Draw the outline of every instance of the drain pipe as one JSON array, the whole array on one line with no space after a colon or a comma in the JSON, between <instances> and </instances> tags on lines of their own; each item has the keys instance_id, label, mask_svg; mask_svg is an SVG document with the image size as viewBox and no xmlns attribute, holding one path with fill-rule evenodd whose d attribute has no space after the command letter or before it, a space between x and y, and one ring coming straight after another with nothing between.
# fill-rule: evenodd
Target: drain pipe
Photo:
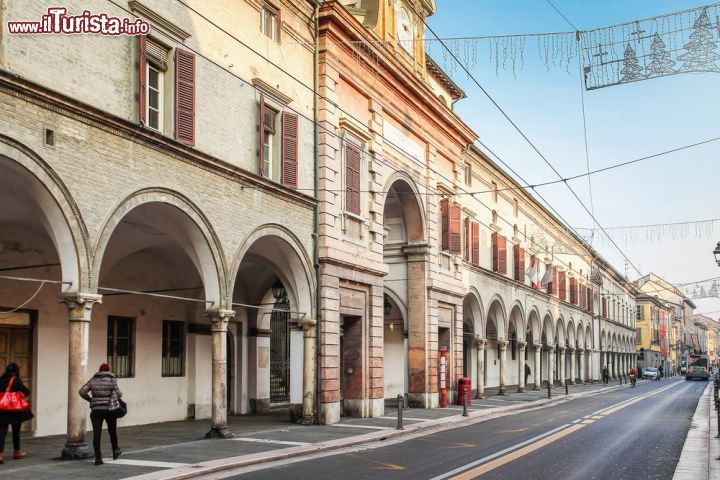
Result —
<instances>
[{"instance_id":1,"label":"drain pipe","mask_svg":"<svg viewBox=\"0 0 720 480\"><path fill-rule=\"evenodd\" d=\"M316 322L315 327L315 361L316 365L315 372L315 424L321 424L321 404L320 399L321 383L320 338L322 317L320 308L321 302L321 274L319 260L319 158L318 99L319 77L319 11L321 4L321 0L312 0L314 7L314 33L313 72L313 106L314 152L313 159L314 165L313 169L314 175L314 194L316 202L314 212L314 233L313 264L316 276L315 303Z\"/></svg>"}]
</instances>

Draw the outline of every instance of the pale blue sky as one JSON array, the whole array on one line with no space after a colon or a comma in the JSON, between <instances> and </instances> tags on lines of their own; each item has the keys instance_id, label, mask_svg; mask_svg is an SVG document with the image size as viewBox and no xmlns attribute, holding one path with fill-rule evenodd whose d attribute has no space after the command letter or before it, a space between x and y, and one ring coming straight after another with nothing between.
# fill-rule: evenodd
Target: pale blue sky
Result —
<instances>
[{"instance_id":1,"label":"pale blue sky","mask_svg":"<svg viewBox=\"0 0 720 480\"><path fill-rule=\"evenodd\" d=\"M585 92L591 170L677 147L720 136L718 123L720 74L712 73L667 77ZM703 146L592 176L592 185L596 217L604 227L688 221L720 217L720 142ZM494 65L490 63L487 42L481 42L472 74L564 176L582 173L586 168L583 134L579 70L575 58L568 74L563 67L547 70L539 59L536 44L528 41L526 45L525 65L515 78L510 70L496 74ZM500 35L573 30L545 0L438 0L438 12L427 22L442 37ZM527 180L534 183L557 179L555 175L464 73L455 70L453 77L469 96L456 105L456 110L475 130L483 141ZM654 272L673 282L686 282L720 276L720 271L711 253L720 237L720 228L716 228L709 239L692 237L677 242L670 238L657 242L639 240L632 244L618 243L624 252L643 273ZM552 0L555 4L581 31L705 5L709 1L673 0ZM541 188L539 192L575 227L591 227L593 222L565 186L560 184ZM622 257L605 241L593 244L621 272L626 271ZM570 182L578 194L590 207L587 179ZM699 311L720 311L720 299L697 301ZM630 280L636 279L639 275L630 267ZM432 47L433 56L439 57L440 48Z\"/></svg>"}]
</instances>

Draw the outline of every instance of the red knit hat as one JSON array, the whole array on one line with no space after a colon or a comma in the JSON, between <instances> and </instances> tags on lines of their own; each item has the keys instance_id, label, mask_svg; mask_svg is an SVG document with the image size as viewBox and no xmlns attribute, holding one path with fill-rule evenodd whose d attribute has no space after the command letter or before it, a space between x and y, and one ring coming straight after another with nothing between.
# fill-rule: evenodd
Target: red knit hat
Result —
<instances>
[{"instance_id":1,"label":"red knit hat","mask_svg":"<svg viewBox=\"0 0 720 480\"><path fill-rule=\"evenodd\" d=\"M106 372L110 371L110 366L106 363L102 363L99 368L99 371L102 372Z\"/></svg>"}]
</instances>

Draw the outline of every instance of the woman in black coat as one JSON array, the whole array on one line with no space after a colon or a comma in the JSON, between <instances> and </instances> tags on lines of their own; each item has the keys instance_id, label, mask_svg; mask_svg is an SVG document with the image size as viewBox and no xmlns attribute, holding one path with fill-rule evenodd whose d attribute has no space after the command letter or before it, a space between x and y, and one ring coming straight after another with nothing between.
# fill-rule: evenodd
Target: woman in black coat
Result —
<instances>
[{"instance_id":1,"label":"woman in black coat","mask_svg":"<svg viewBox=\"0 0 720 480\"><path fill-rule=\"evenodd\" d=\"M20 449L20 431L22 422L32 419L34 416L30 410L20 412L0 412L0 464L4 463L4 452L5 440L10 424L12 427L12 438L14 450L13 459L19 459L24 458L27 454ZM15 363L11 363L6 366L5 372L0 378L0 392L5 392L11 380L12 379L11 392L20 392L26 396L30 396L30 390L24 386L20 378L20 367Z\"/></svg>"}]
</instances>

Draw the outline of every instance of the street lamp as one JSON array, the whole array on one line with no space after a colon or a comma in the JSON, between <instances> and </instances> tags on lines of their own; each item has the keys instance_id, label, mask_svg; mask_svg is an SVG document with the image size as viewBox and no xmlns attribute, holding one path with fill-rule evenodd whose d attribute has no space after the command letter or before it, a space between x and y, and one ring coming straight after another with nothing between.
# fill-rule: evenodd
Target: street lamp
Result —
<instances>
[{"instance_id":1,"label":"street lamp","mask_svg":"<svg viewBox=\"0 0 720 480\"><path fill-rule=\"evenodd\" d=\"M392 305L389 300L387 294L384 297L384 303L383 307L384 313L387 317L392 311Z\"/></svg>"},{"instance_id":2,"label":"street lamp","mask_svg":"<svg viewBox=\"0 0 720 480\"><path fill-rule=\"evenodd\" d=\"M720 266L720 242L718 242L716 247L713 253L717 264Z\"/></svg>"},{"instance_id":3,"label":"street lamp","mask_svg":"<svg viewBox=\"0 0 720 480\"><path fill-rule=\"evenodd\" d=\"M278 277L271 287L274 298L279 301L285 298L286 294L286 291L283 284L282 283Z\"/></svg>"}]
</instances>

